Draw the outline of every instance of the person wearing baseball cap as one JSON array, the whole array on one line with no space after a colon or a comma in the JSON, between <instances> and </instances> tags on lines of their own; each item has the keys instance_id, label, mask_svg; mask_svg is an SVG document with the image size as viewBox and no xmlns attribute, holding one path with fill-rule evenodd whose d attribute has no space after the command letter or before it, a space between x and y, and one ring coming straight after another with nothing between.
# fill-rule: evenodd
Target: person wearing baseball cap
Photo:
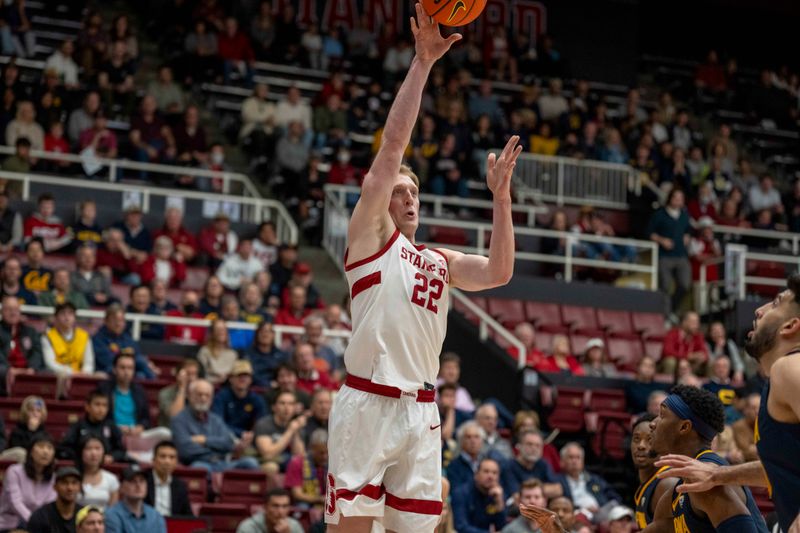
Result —
<instances>
[{"instance_id":1,"label":"person wearing baseball cap","mask_svg":"<svg viewBox=\"0 0 800 533\"><path fill-rule=\"evenodd\" d=\"M249 446L253 439L253 434L252 430L256 421L267 414L266 405L261 395L254 393L251 389L253 378L253 370L251 362L245 359L239 359L234 363L226 385L216 394L212 406L212 411L221 417L232 432Z\"/></svg>"},{"instance_id":2,"label":"person wearing baseball cap","mask_svg":"<svg viewBox=\"0 0 800 533\"><path fill-rule=\"evenodd\" d=\"M582 365L586 376L606 378L617 377L617 372L613 364L608 362L605 346L603 339L596 337L588 340L586 344L583 356Z\"/></svg>"},{"instance_id":3,"label":"person wearing baseball cap","mask_svg":"<svg viewBox=\"0 0 800 533\"><path fill-rule=\"evenodd\" d=\"M105 533L105 525L103 511L99 508L91 505L81 508L78 512L75 519L76 531L78 533Z\"/></svg>"},{"instance_id":4,"label":"person wearing baseball cap","mask_svg":"<svg viewBox=\"0 0 800 533\"><path fill-rule=\"evenodd\" d=\"M139 465L134 463L125 468L121 474L120 493L120 501L107 510L105 520L108 530L117 533L137 533L141 532L154 533L166 533L166 523L163 517L151 506L144 502L147 492L147 474Z\"/></svg>"},{"instance_id":5,"label":"person wearing baseball cap","mask_svg":"<svg viewBox=\"0 0 800 533\"><path fill-rule=\"evenodd\" d=\"M634 524L633 520L634 514L633 510L625 506L617 505L610 509L607 520L608 522L608 533L631 533L634 528Z\"/></svg>"},{"instance_id":6,"label":"person wearing baseball cap","mask_svg":"<svg viewBox=\"0 0 800 533\"><path fill-rule=\"evenodd\" d=\"M63 466L56 471L54 487L56 492L56 500L41 507L32 513L26 528L29 533L71 533L75 532L76 514L79 509L77 501L81 491L81 474L74 466Z\"/></svg>"}]
</instances>

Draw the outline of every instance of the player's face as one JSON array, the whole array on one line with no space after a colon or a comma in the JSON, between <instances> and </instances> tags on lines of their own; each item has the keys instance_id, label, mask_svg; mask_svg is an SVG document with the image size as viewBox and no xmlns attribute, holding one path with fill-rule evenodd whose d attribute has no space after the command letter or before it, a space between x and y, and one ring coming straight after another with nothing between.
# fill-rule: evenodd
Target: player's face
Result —
<instances>
[{"instance_id":1,"label":"player's face","mask_svg":"<svg viewBox=\"0 0 800 533\"><path fill-rule=\"evenodd\" d=\"M773 349L778 339L778 331L786 319L789 308L794 302L795 297L791 291L787 290L782 292L774 299L756 310L753 325L753 330L748 334L745 346L749 355L758 360Z\"/></svg>"},{"instance_id":2,"label":"player's face","mask_svg":"<svg viewBox=\"0 0 800 533\"><path fill-rule=\"evenodd\" d=\"M652 466L654 459L651 455L652 439L652 433L649 422L642 422L635 427L632 435L631 446L631 450L634 466L638 469L640 469Z\"/></svg>"},{"instance_id":3,"label":"player's face","mask_svg":"<svg viewBox=\"0 0 800 533\"><path fill-rule=\"evenodd\" d=\"M652 434L651 449L650 454L654 457L669 453L672 448L672 444L675 438L680 438L679 429L680 421L672 411L662 403L660 407L659 414L650 424Z\"/></svg>"},{"instance_id":4,"label":"player's face","mask_svg":"<svg viewBox=\"0 0 800 533\"><path fill-rule=\"evenodd\" d=\"M522 489L520 496L520 502L528 506L546 507L547 501L543 494L541 487Z\"/></svg>"},{"instance_id":5,"label":"player's face","mask_svg":"<svg viewBox=\"0 0 800 533\"><path fill-rule=\"evenodd\" d=\"M418 189L410 177L403 175L398 175L393 188L391 198L389 209L390 215L396 226L402 233L408 237L414 234L418 226L419 221L418 217L419 205Z\"/></svg>"}]
</instances>

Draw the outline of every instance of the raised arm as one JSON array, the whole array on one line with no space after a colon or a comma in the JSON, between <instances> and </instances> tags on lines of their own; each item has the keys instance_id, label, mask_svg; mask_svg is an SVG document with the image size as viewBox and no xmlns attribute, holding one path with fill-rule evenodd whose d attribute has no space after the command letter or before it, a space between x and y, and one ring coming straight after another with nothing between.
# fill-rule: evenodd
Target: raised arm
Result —
<instances>
[{"instance_id":1,"label":"raised arm","mask_svg":"<svg viewBox=\"0 0 800 533\"><path fill-rule=\"evenodd\" d=\"M661 473L658 477L679 477L684 479L684 483L677 488L678 492L703 492L720 485L733 485L769 487L766 474L760 461L750 462L738 465L726 466L719 466L699 461L690 457L678 455L665 455L655 463L657 467L670 466L670 470Z\"/></svg>"},{"instance_id":2,"label":"raised arm","mask_svg":"<svg viewBox=\"0 0 800 533\"><path fill-rule=\"evenodd\" d=\"M390 109L383 132L381 146L363 182L361 196L352 214L349 231L350 260L358 260L378 251L394 230L388 211L394 181L399 171L404 152L409 142L414 125L418 116L423 91L433 64L445 54L452 44L461 39L461 34L454 34L446 38L441 36L438 25L424 11L420 4L416 4L416 18L411 18L411 29L415 39L416 55Z\"/></svg>"},{"instance_id":3,"label":"raised arm","mask_svg":"<svg viewBox=\"0 0 800 533\"><path fill-rule=\"evenodd\" d=\"M522 150L522 146L518 146L519 136L512 136L498 158L494 153L488 154L487 169L487 184L493 195L493 223L488 258L480 255L462 253L450 250L441 250L447 256L450 272L451 285L470 291L478 291L506 284L510 280L513 273L515 249L511 205L510 185L517 158Z\"/></svg>"}]
</instances>

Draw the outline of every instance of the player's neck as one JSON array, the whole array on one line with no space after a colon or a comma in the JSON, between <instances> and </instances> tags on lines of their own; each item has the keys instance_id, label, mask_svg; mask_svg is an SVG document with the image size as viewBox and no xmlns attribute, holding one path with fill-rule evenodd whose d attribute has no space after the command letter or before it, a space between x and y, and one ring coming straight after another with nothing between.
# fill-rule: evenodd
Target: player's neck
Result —
<instances>
[{"instance_id":1,"label":"player's neck","mask_svg":"<svg viewBox=\"0 0 800 533\"><path fill-rule=\"evenodd\" d=\"M789 354L793 354L800 353L800 341L794 339L785 342L779 339L774 348L764 355L761 359L761 367L765 375L769 377L772 366L781 358Z\"/></svg>"},{"instance_id":2,"label":"player's neck","mask_svg":"<svg viewBox=\"0 0 800 533\"><path fill-rule=\"evenodd\" d=\"M710 448L709 444L694 438L690 438L675 444L675 448L668 453L677 454L691 457L695 457L701 452Z\"/></svg>"},{"instance_id":3,"label":"player's neck","mask_svg":"<svg viewBox=\"0 0 800 533\"><path fill-rule=\"evenodd\" d=\"M645 483L653 477L657 471L657 468L653 465L652 465L638 469L638 474L640 483Z\"/></svg>"}]
</instances>

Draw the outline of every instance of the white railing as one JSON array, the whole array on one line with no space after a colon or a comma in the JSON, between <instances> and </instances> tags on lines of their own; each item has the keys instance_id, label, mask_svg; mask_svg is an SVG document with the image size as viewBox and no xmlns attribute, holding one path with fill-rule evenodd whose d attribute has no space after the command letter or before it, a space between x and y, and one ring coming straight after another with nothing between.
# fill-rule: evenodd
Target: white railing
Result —
<instances>
[{"instance_id":1,"label":"white railing","mask_svg":"<svg viewBox=\"0 0 800 533\"><path fill-rule=\"evenodd\" d=\"M246 197L178 189L160 188L141 185L112 183L71 178L65 178L36 174L0 171L0 178L21 183L23 201L31 200L31 184L42 184L52 186L111 192L121 195L119 207L122 212L124 198L134 199L145 213L150 211L152 197L174 198L204 202L204 213L208 218L212 217L220 210L224 210L226 206L236 206L240 211L239 219L243 222L256 224L265 221L275 221L277 235L281 242L298 243L298 228L283 204L279 201L257 197Z\"/></svg>"},{"instance_id":2,"label":"white railing","mask_svg":"<svg viewBox=\"0 0 800 533\"><path fill-rule=\"evenodd\" d=\"M719 257L707 260L700 264L699 275L699 281L694 285L695 291L695 308L702 316L711 310L711 305L712 301L718 301L720 295L719 290L724 284L724 278L722 275L718 280L708 281L708 269L713 266L718 268L720 271L724 268L725 257Z\"/></svg>"},{"instance_id":3,"label":"white railing","mask_svg":"<svg viewBox=\"0 0 800 533\"><path fill-rule=\"evenodd\" d=\"M628 165L591 160L523 153L518 159L514 178L516 194L526 196L559 205L572 204L621 209L628 209L628 190L638 190L636 172Z\"/></svg>"},{"instance_id":4,"label":"white railing","mask_svg":"<svg viewBox=\"0 0 800 533\"><path fill-rule=\"evenodd\" d=\"M725 236L734 236L738 238L745 237L754 237L767 240L774 241L774 247L778 247L784 242L789 244L792 254L796 255L800 255L800 233L792 232L785 232L773 230L767 230L716 225L712 228L715 234Z\"/></svg>"},{"instance_id":5,"label":"white railing","mask_svg":"<svg viewBox=\"0 0 800 533\"><path fill-rule=\"evenodd\" d=\"M65 161L77 164L90 163L97 166L97 169L108 169L108 181L115 182L118 170L128 170L172 177L179 176L189 176L201 178L217 179L222 181L222 193L227 194L233 193L232 187L234 183L239 184L243 195L260 199L260 195L250 179L246 175L233 172L223 172L183 166L138 162L125 159L87 158L78 154L51 152L39 150L31 150L31 156L37 159L54 162L61 162ZM11 155L15 153L15 148L10 146L0 146L0 154Z\"/></svg>"},{"instance_id":6,"label":"white railing","mask_svg":"<svg viewBox=\"0 0 800 533\"><path fill-rule=\"evenodd\" d=\"M558 255L521 251L515 252L515 259L519 261L531 261L564 265L564 281L572 281L575 267L588 267L634 273L643 273L648 275L650 279L649 287L653 290L658 290L658 247L656 243L649 241L590 235L536 228L514 226L515 237L525 236L567 240L563 255ZM325 196L325 225L323 246L337 262L341 270L346 244L350 211L340 202L340 198L333 190L326 187ZM576 256L575 249L579 243L602 243L618 246L632 246L638 252L646 252L643 258L650 262L646 264L636 264L584 258ZM430 226L460 228L475 233L475 246L446 245L447 247L461 252L488 255L487 236L491 234L492 226L491 222L477 222L421 217L419 226Z\"/></svg>"},{"instance_id":7,"label":"white railing","mask_svg":"<svg viewBox=\"0 0 800 533\"><path fill-rule=\"evenodd\" d=\"M154 324L192 326L209 327L213 321L206 319L153 315L133 313L125 313L125 320L131 323L131 336L138 341L141 337L141 324ZM305 333L305 327L282 325L274 325L275 337L275 344L279 346L283 343L283 335L301 335ZM22 305L20 310L26 315L52 317L55 308L46 306ZM76 311L77 319L104 320L106 311L85 309ZM228 328L250 330L256 330L259 325L246 322L235 322L229 321L225 323ZM323 335L330 338L350 338L352 332L345 330L334 330L324 329Z\"/></svg>"},{"instance_id":8,"label":"white railing","mask_svg":"<svg viewBox=\"0 0 800 533\"><path fill-rule=\"evenodd\" d=\"M795 255L784 255L754 252L750 251L747 246L739 244L731 244L726 247L725 270L725 288L732 296L742 300L747 298L748 292L748 286L756 285L776 287L784 287L786 283L786 278L783 274L779 277L771 277L748 275L748 264L761 262L776 263L795 267L794 272L800 272L800 257Z\"/></svg>"},{"instance_id":9,"label":"white railing","mask_svg":"<svg viewBox=\"0 0 800 533\"><path fill-rule=\"evenodd\" d=\"M454 197L422 193L418 195L422 212L427 207L432 210L431 215L438 218L443 216L445 207L488 210L493 210L493 204L490 200ZM514 203L511 207L512 213L522 213L526 218L526 225L533 228L536 224L536 216L549 213L549 209L545 206ZM357 186L329 184L325 186L326 191L330 190L335 195L340 206L347 206L348 196L352 198L359 196L361 189Z\"/></svg>"}]
</instances>

